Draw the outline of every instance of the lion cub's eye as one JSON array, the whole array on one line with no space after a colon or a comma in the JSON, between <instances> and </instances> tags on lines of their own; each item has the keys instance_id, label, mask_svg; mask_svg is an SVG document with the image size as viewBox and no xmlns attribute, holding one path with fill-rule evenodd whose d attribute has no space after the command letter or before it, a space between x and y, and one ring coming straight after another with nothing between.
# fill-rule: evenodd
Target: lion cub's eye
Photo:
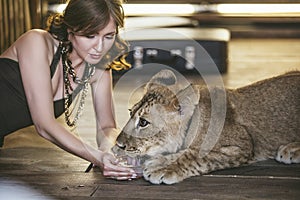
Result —
<instances>
[{"instance_id":1,"label":"lion cub's eye","mask_svg":"<svg viewBox=\"0 0 300 200\"><path fill-rule=\"evenodd\" d=\"M139 121L138 125L141 127L145 127L149 124L151 123L149 122L143 118L140 118Z\"/></svg>"}]
</instances>

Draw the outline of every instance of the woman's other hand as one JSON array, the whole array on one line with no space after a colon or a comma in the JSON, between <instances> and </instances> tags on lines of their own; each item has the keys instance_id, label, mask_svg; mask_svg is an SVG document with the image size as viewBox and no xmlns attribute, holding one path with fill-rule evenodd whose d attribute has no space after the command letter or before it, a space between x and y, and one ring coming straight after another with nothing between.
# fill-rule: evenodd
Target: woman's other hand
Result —
<instances>
[{"instance_id":1,"label":"woman's other hand","mask_svg":"<svg viewBox=\"0 0 300 200\"><path fill-rule=\"evenodd\" d=\"M101 166L104 177L119 180L129 180L137 178L137 175L134 170L130 168L124 167L118 165L119 162L118 161L111 153L105 153L107 152L103 153L102 161L102 165Z\"/></svg>"}]
</instances>

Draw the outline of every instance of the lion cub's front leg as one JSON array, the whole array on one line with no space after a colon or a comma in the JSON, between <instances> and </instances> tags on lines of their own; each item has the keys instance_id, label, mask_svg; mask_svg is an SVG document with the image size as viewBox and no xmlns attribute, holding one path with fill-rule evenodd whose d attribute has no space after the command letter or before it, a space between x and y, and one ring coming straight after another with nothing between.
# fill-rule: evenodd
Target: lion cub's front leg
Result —
<instances>
[{"instance_id":1,"label":"lion cub's front leg","mask_svg":"<svg viewBox=\"0 0 300 200\"><path fill-rule=\"evenodd\" d=\"M191 176L189 170L190 167L194 156L192 152L188 150L186 150L175 154L163 155L162 155L148 159L150 160L145 161L143 175L144 173L144 178L154 184L159 184L163 183L167 184L171 184L179 182L188 177ZM182 158L186 156L184 155L190 155L191 159L186 158L186 162L184 162ZM198 173L194 174L197 175Z\"/></svg>"},{"instance_id":2,"label":"lion cub's front leg","mask_svg":"<svg viewBox=\"0 0 300 200\"><path fill-rule=\"evenodd\" d=\"M282 162L286 164L299 163L300 163L300 142L295 142L291 143L288 143L290 144L280 146L277 153L276 159L278 162Z\"/></svg>"},{"instance_id":3,"label":"lion cub's front leg","mask_svg":"<svg viewBox=\"0 0 300 200\"><path fill-rule=\"evenodd\" d=\"M144 169L144 178L154 184L159 184L163 183L168 184L172 184L177 183L185 179L190 177L205 174L217 170L240 166L240 165L248 163L252 158L252 153L243 149L238 146L225 146L218 149L215 149L206 154L202 155L201 154L198 149L186 149L178 153L174 154L170 154L166 156L161 156L149 159L145 162Z\"/></svg>"},{"instance_id":4,"label":"lion cub's front leg","mask_svg":"<svg viewBox=\"0 0 300 200\"><path fill-rule=\"evenodd\" d=\"M199 158L199 150L186 149L182 151L175 154L171 154L164 156L160 156L152 158L146 161L144 166L144 178L154 184L159 184L163 183L168 184L172 184L177 183L187 178L209 172L212 168L207 164L211 162L206 158L208 157L203 158Z\"/></svg>"}]
</instances>

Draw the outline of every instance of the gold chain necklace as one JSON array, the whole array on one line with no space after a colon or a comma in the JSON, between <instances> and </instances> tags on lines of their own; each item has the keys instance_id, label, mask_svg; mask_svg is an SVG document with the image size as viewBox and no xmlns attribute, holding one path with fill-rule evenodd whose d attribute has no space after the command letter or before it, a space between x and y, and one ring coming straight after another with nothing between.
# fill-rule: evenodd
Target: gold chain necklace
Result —
<instances>
[{"instance_id":1,"label":"gold chain necklace","mask_svg":"<svg viewBox=\"0 0 300 200\"><path fill-rule=\"evenodd\" d=\"M90 65L92 64L86 63L86 64L84 72L83 79L79 79L76 75L76 73L73 67L71 62L68 58L68 48L62 46L62 51L61 49L62 57L63 70L64 80L65 89L64 104L65 111L64 112L65 116L65 120L68 126L72 127L76 126L78 120L82 114L85 103L86 96L87 96L89 81L94 74L95 72L95 65ZM71 116L74 110L70 111L70 107L72 102L73 94L72 96L72 91L74 91L71 85L69 78L69 76L72 78L73 82L78 84L79 86L77 87L82 87L81 96L80 98L78 107L73 120L71 120ZM75 110L75 104L74 106L73 110L74 108Z\"/></svg>"}]
</instances>

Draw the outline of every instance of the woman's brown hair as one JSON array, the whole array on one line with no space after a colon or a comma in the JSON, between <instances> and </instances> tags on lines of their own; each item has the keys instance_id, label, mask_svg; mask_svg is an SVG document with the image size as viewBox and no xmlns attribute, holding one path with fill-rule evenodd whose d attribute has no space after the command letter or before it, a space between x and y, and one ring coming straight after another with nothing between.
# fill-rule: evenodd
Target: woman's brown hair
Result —
<instances>
[{"instance_id":1,"label":"woman's brown hair","mask_svg":"<svg viewBox=\"0 0 300 200\"><path fill-rule=\"evenodd\" d=\"M75 34L87 36L94 34L98 32L104 28L109 22L112 17L116 24L117 28L117 34L118 32L120 28L124 27L124 13L122 5L122 0L69 0L66 8L63 14L55 14L49 17L47 24L47 29L54 37L60 41L64 42L68 42L68 34L67 29L71 29ZM105 57L98 63L96 67L110 69L110 68L118 70L129 68L130 66L124 59L128 50L128 46L126 42L120 38L118 34L117 35L113 47L109 51ZM73 48L70 46L70 52Z\"/></svg>"}]
</instances>

